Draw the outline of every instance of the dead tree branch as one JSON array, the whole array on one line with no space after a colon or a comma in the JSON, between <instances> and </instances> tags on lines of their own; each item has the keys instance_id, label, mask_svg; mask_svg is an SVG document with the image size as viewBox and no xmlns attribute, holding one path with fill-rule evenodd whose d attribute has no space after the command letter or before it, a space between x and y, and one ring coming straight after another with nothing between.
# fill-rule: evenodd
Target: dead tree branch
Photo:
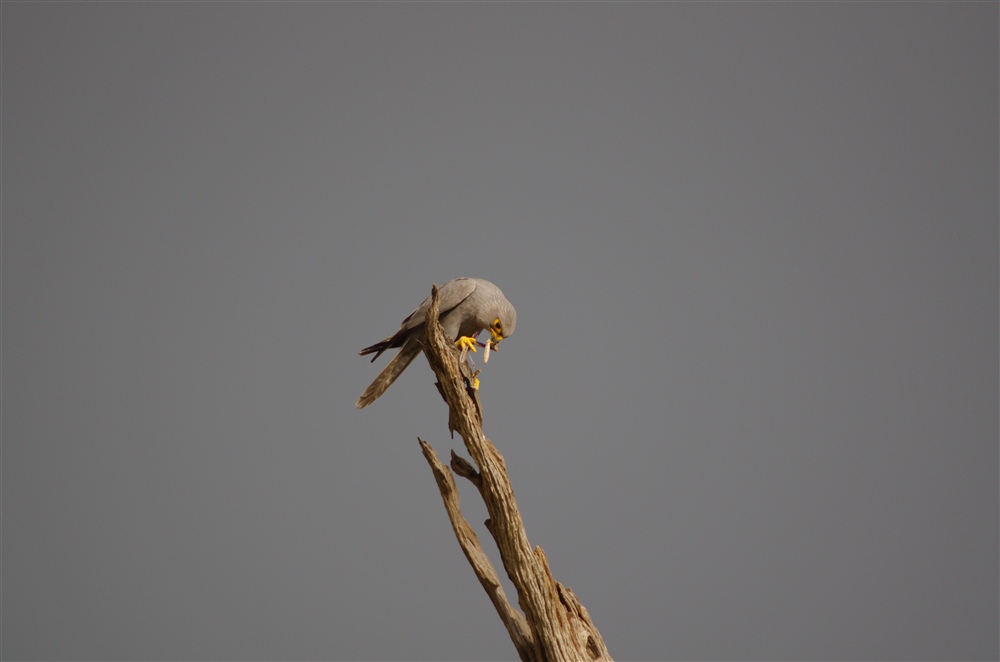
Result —
<instances>
[{"instance_id":1,"label":"dead tree branch","mask_svg":"<svg viewBox=\"0 0 1000 662\"><path fill-rule=\"evenodd\" d=\"M474 531L461 514L454 477L427 442L420 440L422 450L433 471L459 544L506 626L522 660L536 662L611 660L610 654L588 613L570 589L562 585L552 577L544 552L538 547L532 548L525 532L503 458L482 430L482 411L477 391L471 387L473 375L439 325L439 295L436 285L432 290L432 304L427 313L424 352L438 379L437 387L450 408L449 429L459 433L479 471L453 453L451 463L453 471L470 480L477 488L485 503L489 517L486 527L496 542L506 572L517 591L521 613L509 604L503 592L496 572L482 548Z\"/></svg>"}]
</instances>

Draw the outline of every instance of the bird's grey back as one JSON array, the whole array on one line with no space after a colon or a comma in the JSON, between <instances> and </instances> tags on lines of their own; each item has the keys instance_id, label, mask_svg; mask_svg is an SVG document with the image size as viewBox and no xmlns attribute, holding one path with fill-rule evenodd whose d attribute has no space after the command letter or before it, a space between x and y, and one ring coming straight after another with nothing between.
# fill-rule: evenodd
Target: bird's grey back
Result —
<instances>
[{"instance_id":1,"label":"bird's grey back","mask_svg":"<svg viewBox=\"0 0 1000 662\"><path fill-rule=\"evenodd\" d=\"M505 337L512 333L516 324L516 313L513 307L496 285L484 279L463 277L450 280L440 287L441 305L441 322L447 334L453 337L459 333L459 327L466 328L471 335L474 322L481 325L476 331L492 324L494 318L499 317L503 324ZM401 328L416 328L424 323L426 312L430 306L431 300L428 296L401 324Z\"/></svg>"},{"instance_id":2,"label":"bird's grey back","mask_svg":"<svg viewBox=\"0 0 1000 662\"><path fill-rule=\"evenodd\" d=\"M476 287L470 298L475 299L476 309L480 321L484 328L492 324L494 318L500 318L502 323L505 337L510 336L514 331L516 324L516 310L498 287L492 283L483 279L471 278L470 280L475 282Z\"/></svg>"}]
</instances>

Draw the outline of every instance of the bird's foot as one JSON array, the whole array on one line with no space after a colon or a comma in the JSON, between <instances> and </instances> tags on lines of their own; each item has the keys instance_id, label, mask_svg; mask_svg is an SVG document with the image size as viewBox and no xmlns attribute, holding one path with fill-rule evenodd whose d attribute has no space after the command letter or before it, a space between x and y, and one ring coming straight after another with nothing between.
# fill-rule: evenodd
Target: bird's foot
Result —
<instances>
[{"instance_id":1,"label":"bird's foot","mask_svg":"<svg viewBox=\"0 0 1000 662\"><path fill-rule=\"evenodd\" d=\"M464 351L470 350L475 353L476 351L477 341L474 337L468 336L462 336L455 340L455 344Z\"/></svg>"},{"instance_id":2,"label":"bird's foot","mask_svg":"<svg viewBox=\"0 0 1000 662\"><path fill-rule=\"evenodd\" d=\"M477 376L481 370L476 369L472 374L472 381L471 385L474 390L478 390L480 383L480 381Z\"/></svg>"}]
</instances>

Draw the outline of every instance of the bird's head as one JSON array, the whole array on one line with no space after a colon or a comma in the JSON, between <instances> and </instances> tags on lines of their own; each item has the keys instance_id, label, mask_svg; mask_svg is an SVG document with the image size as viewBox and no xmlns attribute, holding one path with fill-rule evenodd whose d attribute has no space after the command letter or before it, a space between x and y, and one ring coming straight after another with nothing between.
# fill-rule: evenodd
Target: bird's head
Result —
<instances>
[{"instance_id":1,"label":"bird's head","mask_svg":"<svg viewBox=\"0 0 1000 662\"><path fill-rule=\"evenodd\" d=\"M504 299L497 308L495 316L487 327L491 335L490 343L493 349L498 349L499 342L513 334L516 324L516 312L511 304Z\"/></svg>"}]
</instances>

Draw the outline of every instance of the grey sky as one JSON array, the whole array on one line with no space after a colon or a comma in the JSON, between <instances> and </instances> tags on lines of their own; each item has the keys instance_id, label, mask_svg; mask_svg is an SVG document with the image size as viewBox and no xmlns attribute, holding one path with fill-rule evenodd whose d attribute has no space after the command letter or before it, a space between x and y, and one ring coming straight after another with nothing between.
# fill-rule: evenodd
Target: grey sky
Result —
<instances>
[{"instance_id":1,"label":"grey sky","mask_svg":"<svg viewBox=\"0 0 1000 662\"><path fill-rule=\"evenodd\" d=\"M998 586L998 5L994 3L2 3L2 322L2 658L8 659L506 659L515 650L458 548L416 437L448 453L447 414L421 357L372 408L357 413L353 402L380 369L356 351L390 334L436 283L467 275L491 279L518 308L518 330L481 374L486 430L505 456L532 542L545 548L555 576L578 593L617 659L998 659ZM465 489L466 516L478 526L486 513Z\"/></svg>"}]
</instances>

